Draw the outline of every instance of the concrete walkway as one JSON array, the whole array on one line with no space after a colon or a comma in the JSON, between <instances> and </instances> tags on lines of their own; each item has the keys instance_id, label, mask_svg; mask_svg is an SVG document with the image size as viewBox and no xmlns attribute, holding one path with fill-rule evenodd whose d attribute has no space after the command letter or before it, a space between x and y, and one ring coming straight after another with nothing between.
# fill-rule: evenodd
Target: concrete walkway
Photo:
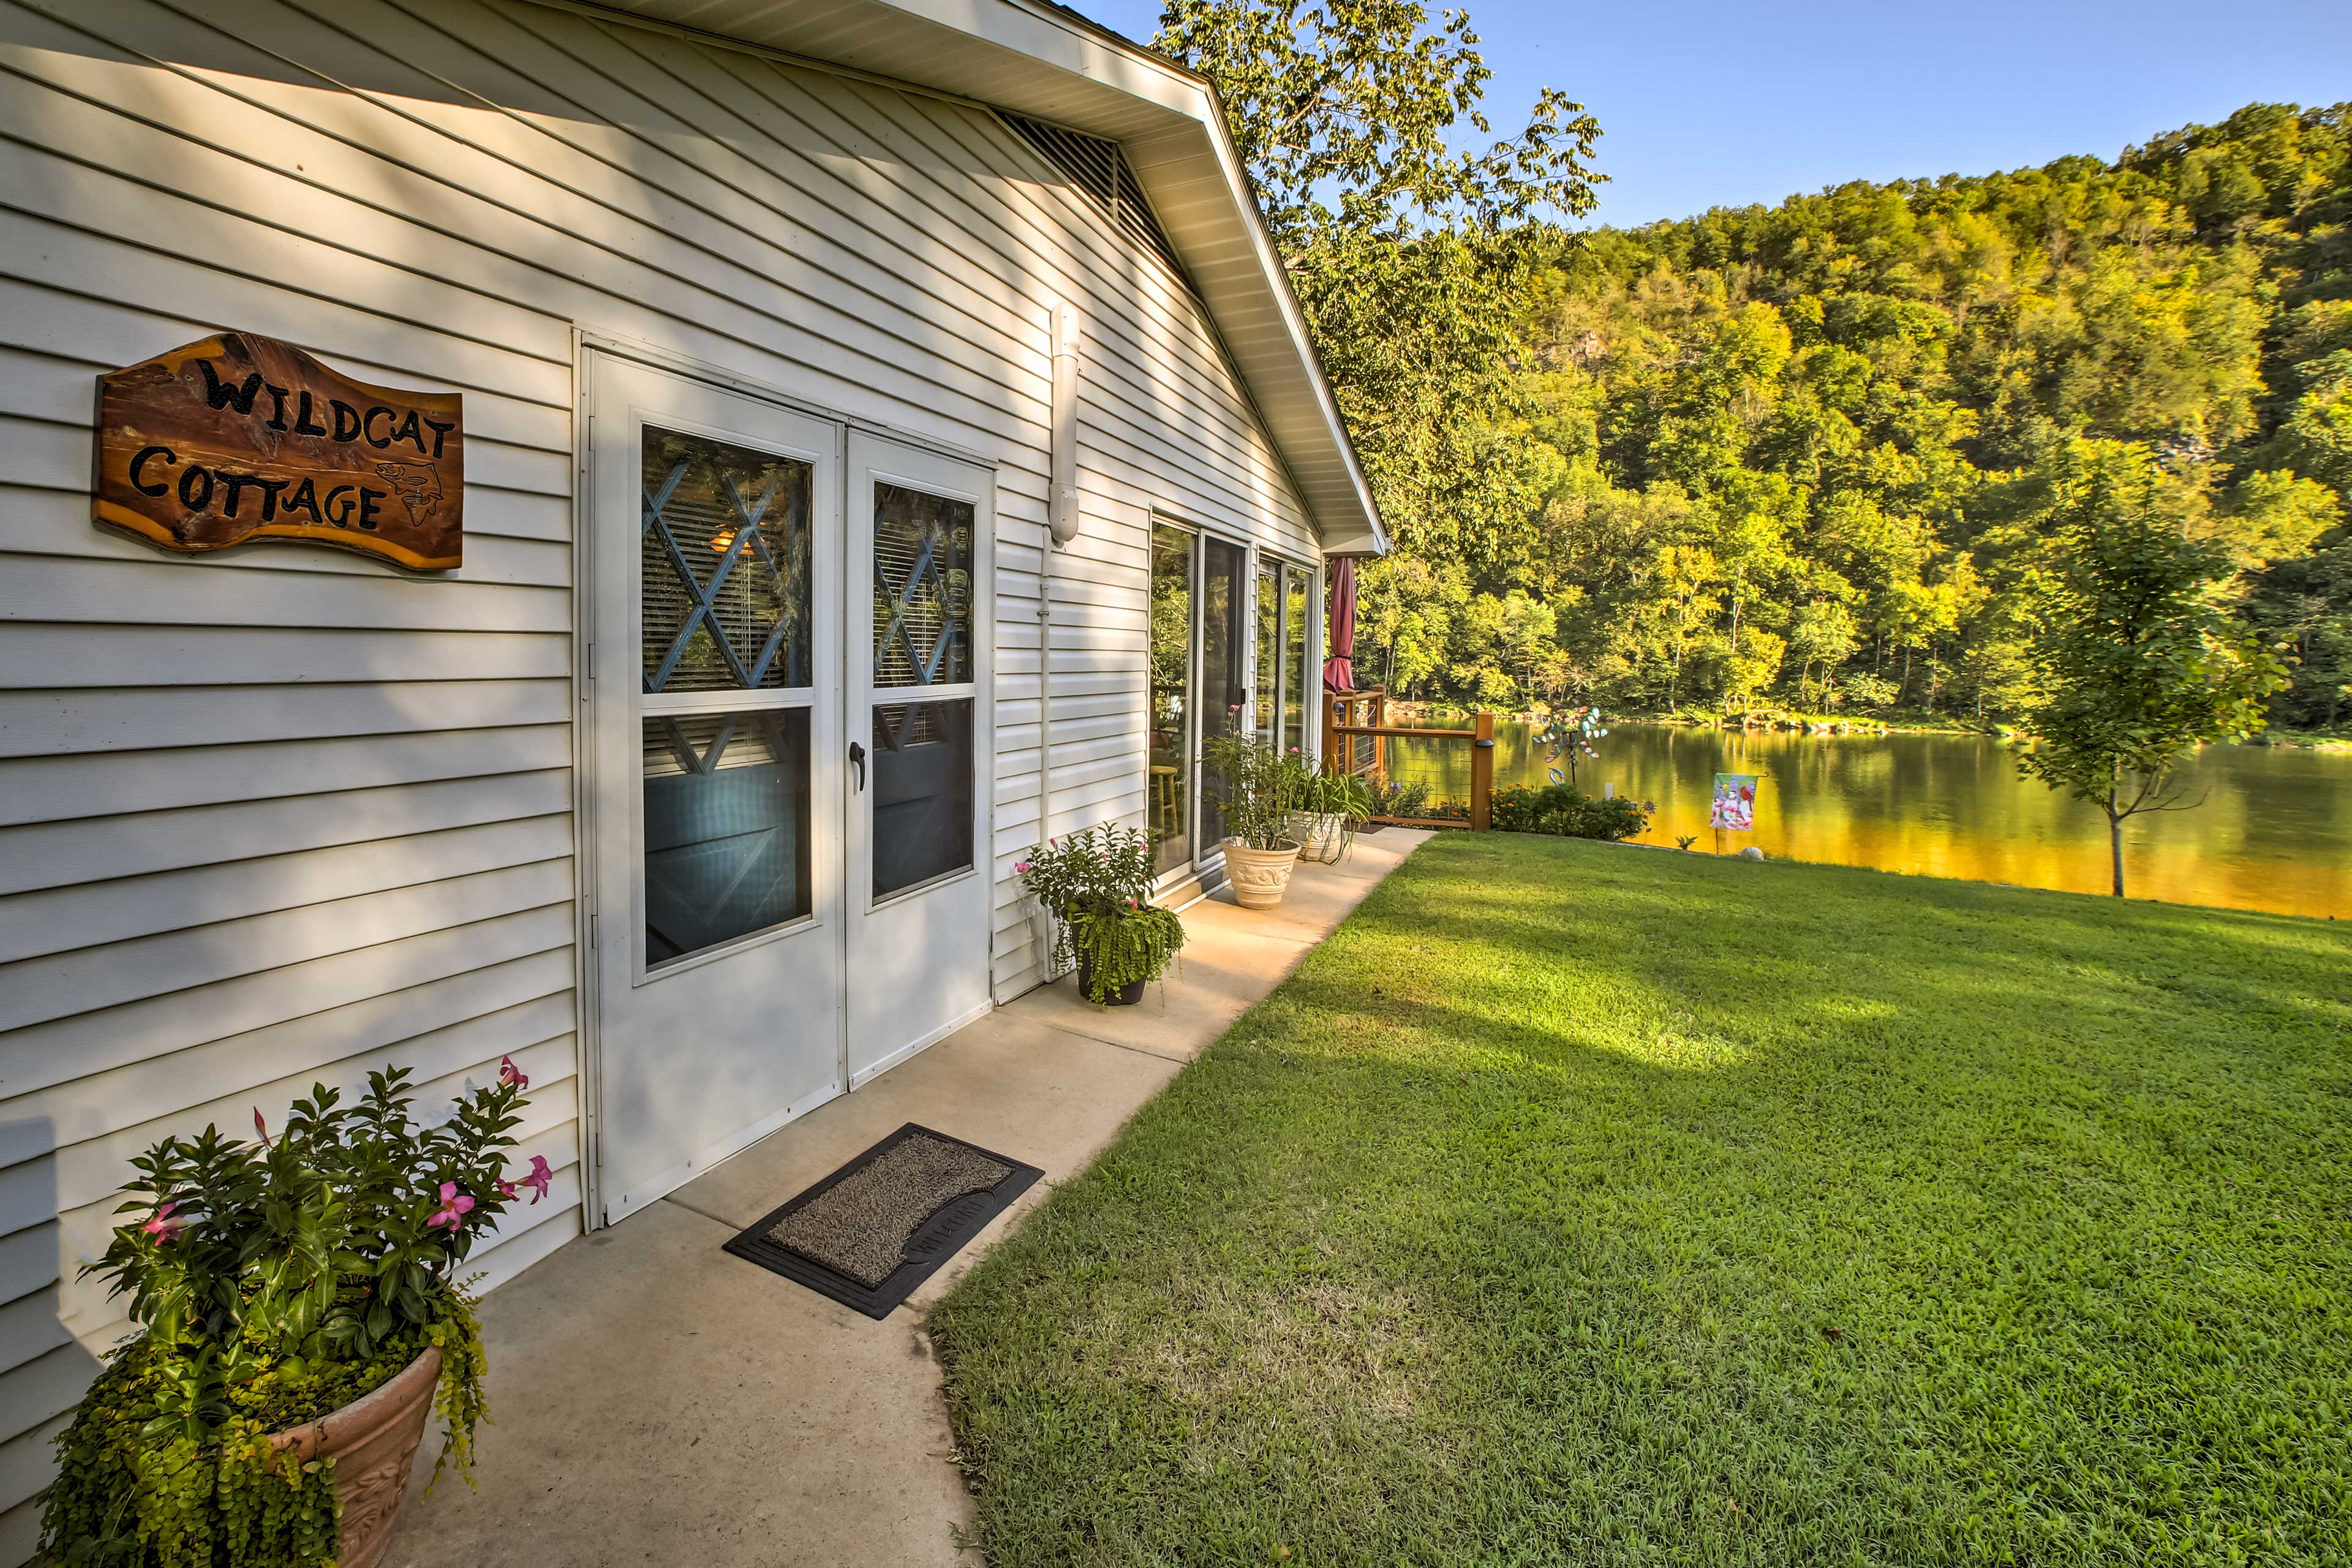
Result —
<instances>
[{"instance_id":1,"label":"concrete walkway","mask_svg":"<svg viewBox=\"0 0 2352 1568\"><path fill-rule=\"evenodd\" d=\"M852 1095L835 1100L626 1221L568 1245L483 1303L493 1426L478 1434L478 1491L453 1481L411 1505L387 1568L580 1568L606 1564L694 1564L699 1567L972 1564L959 1546L972 1520L924 1325L930 1306L1053 1186L1087 1167L1132 1113L1293 969L1428 834L1392 828L1361 838L1345 864L1302 867L1278 911L1245 911L1215 898L1189 908L1182 972L1135 1009L1093 1009L1066 980L1011 1003ZM909 1120L1037 1164L1047 1176L881 1323L719 1250L731 1235Z\"/></svg>"}]
</instances>

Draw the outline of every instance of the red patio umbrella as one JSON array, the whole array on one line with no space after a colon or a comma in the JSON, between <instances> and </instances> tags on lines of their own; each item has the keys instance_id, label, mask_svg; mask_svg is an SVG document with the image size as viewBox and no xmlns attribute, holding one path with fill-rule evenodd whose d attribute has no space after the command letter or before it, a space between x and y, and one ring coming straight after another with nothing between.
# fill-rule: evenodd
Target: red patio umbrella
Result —
<instances>
[{"instance_id":1,"label":"red patio umbrella","mask_svg":"<svg viewBox=\"0 0 2352 1568\"><path fill-rule=\"evenodd\" d=\"M1357 603L1355 558L1339 556L1332 563L1328 584L1328 645L1330 656L1324 666L1323 678L1327 689L1336 692L1354 689L1352 658Z\"/></svg>"}]
</instances>

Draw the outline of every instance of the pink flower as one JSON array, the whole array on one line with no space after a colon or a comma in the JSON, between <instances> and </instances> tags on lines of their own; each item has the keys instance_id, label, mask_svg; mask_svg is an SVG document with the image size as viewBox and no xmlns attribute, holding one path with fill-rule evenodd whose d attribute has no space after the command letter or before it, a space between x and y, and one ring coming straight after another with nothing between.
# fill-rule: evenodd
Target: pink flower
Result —
<instances>
[{"instance_id":1,"label":"pink flower","mask_svg":"<svg viewBox=\"0 0 2352 1568\"><path fill-rule=\"evenodd\" d=\"M171 1217L178 1205L174 1203L167 1202L161 1205L151 1218L140 1226L141 1231L161 1243L174 1238L184 1228L183 1224Z\"/></svg>"},{"instance_id":2,"label":"pink flower","mask_svg":"<svg viewBox=\"0 0 2352 1568\"><path fill-rule=\"evenodd\" d=\"M1032 863L1025 860L1016 862L1015 868L1016 874L1026 875L1032 868Z\"/></svg>"},{"instance_id":3,"label":"pink flower","mask_svg":"<svg viewBox=\"0 0 2352 1568\"><path fill-rule=\"evenodd\" d=\"M534 1205L548 1194L553 1173L544 1156L534 1155L530 1171L520 1181L520 1185L531 1187L535 1192L530 1203Z\"/></svg>"},{"instance_id":4,"label":"pink flower","mask_svg":"<svg viewBox=\"0 0 2352 1568\"><path fill-rule=\"evenodd\" d=\"M462 1224L464 1215L474 1206L475 1201L470 1195L460 1194L453 1181L441 1184L439 1194L444 1206L428 1219L428 1229L446 1224L455 1232Z\"/></svg>"},{"instance_id":5,"label":"pink flower","mask_svg":"<svg viewBox=\"0 0 2352 1568\"><path fill-rule=\"evenodd\" d=\"M519 1194L515 1184L503 1179L494 1181L494 1186L499 1198L503 1201L512 1202Z\"/></svg>"},{"instance_id":6,"label":"pink flower","mask_svg":"<svg viewBox=\"0 0 2352 1568\"><path fill-rule=\"evenodd\" d=\"M510 1086L518 1089L528 1089L530 1079L517 1067L510 1056L502 1056L499 1075L499 1082L503 1086Z\"/></svg>"},{"instance_id":7,"label":"pink flower","mask_svg":"<svg viewBox=\"0 0 2352 1568\"><path fill-rule=\"evenodd\" d=\"M257 1106L253 1110L253 1120L257 1134L267 1148L271 1144L264 1119Z\"/></svg>"}]
</instances>

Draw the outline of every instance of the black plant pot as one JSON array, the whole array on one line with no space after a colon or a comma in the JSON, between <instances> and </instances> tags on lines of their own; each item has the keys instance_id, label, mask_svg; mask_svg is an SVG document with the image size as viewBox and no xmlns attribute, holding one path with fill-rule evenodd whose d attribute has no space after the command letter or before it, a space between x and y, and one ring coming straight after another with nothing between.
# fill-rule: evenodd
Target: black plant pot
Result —
<instances>
[{"instance_id":1,"label":"black plant pot","mask_svg":"<svg viewBox=\"0 0 2352 1568\"><path fill-rule=\"evenodd\" d=\"M1113 1006L1131 1006L1140 1003L1149 982L1144 979L1139 979L1108 994L1103 1005ZM1091 957L1082 953L1078 961L1078 984L1080 997L1091 1002L1093 998Z\"/></svg>"}]
</instances>

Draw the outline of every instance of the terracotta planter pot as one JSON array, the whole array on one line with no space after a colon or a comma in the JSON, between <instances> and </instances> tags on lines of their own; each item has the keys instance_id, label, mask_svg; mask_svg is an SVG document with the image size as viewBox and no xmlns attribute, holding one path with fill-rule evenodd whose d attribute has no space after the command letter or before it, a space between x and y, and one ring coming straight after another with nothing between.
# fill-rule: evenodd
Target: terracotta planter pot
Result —
<instances>
[{"instance_id":1,"label":"terracotta planter pot","mask_svg":"<svg viewBox=\"0 0 2352 1568\"><path fill-rule=\"evenodd\" d=\"M273 1451L289 1450L301 1462L324 1456L333 1458L341 1502L339 1568L376 1568L386 1553L406 1497L412 1462L422 1437L442 1363L439 1348L428 1348L402 1372L372 1393L310 1423L270 1436Z\"/></svg>"},{"instance_id":2,"label":"terracotta planter pot","mask_svg":"<svg viewBox=\"0 0 2352 1568\"><path fill-rule=\"evenodd\" d=\"M1226 868L1237 904L1248 909L1273 909L1281 903L1300 852L1295 844L1277 850L1259 850L1228 837L1223 841L1226 853Z\"/></svg>"}]
</instances>

